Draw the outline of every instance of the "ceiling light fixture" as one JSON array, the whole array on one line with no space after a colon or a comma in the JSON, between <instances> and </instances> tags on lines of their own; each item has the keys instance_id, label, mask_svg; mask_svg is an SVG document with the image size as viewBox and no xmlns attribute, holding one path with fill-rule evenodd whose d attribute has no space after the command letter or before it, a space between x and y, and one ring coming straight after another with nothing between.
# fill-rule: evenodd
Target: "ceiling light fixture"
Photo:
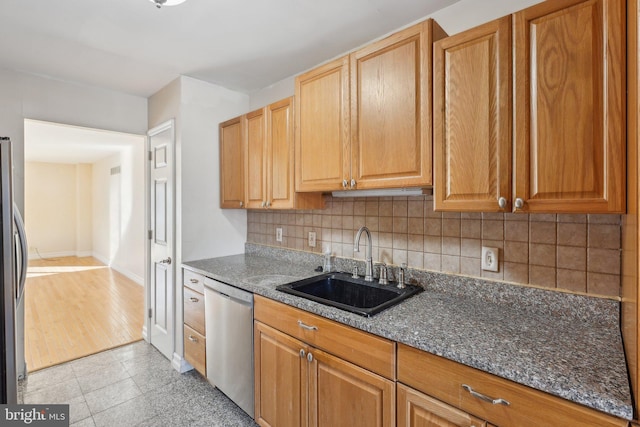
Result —
<instances>
[{"instance_id":1,"label":"ceiling light fixture","mask_svg":"<svg viewBox=\"0 0 640 427\"><path fill-rule=\"evenodd\" d=\"M182 3L187 0L150 0L151 2L155 4L157 8L161 8L163 6L173 6L178 5Z\"/></svg>"}]
</instances>

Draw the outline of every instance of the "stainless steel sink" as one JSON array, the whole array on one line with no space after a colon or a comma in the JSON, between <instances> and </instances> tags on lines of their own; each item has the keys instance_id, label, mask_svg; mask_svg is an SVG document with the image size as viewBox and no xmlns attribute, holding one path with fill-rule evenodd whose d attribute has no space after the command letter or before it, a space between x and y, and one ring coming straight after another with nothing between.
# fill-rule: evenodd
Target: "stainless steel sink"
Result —
<instances>
[{"instance_id":1,"label":"stainless steel sink","mask_svg":"<svg viewBox=\"0 0 640 427\"><path fill-rule=\"evenodd\" d=\"M361 278L356 279L345 273L328 273L278 286L277 290L298 296L365 316L370 316L394 305L422 291L423 287L408 285L402 289L398 289L392 281L389 285L382 286L375 282L366 282Z\"/></svg>"}]
</instances>

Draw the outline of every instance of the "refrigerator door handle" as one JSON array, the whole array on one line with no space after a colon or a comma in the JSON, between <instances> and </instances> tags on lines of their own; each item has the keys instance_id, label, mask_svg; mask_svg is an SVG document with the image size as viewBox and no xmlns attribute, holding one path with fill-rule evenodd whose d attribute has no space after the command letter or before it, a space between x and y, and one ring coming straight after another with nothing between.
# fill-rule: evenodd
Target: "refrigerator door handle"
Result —
<instances>
[{"instance_id":1,"label":"refrigerator door handle","mask_svg":"<svg viewBox=\"0 0 640 427\"><path fill-rule=\"evenodd\" d=\"M17 287L17 293L16 297L18 301L21 299L24 291L24 287L26 279L28 264L28 249L24 224L18 208L14 203L14 220L16 225L21 253L19 269L19 275Z\"/></svg>"}]
</instances>

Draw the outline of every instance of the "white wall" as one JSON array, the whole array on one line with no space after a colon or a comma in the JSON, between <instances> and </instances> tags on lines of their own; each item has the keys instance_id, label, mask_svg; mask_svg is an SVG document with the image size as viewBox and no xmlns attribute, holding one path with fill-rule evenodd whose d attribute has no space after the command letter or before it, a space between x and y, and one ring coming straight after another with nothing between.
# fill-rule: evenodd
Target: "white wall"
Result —
<instances>
[{"instance_id":1,"label":"white wall","mask_svg":"<svg viewBox=\"0 0 640 427\"><path fill-rule=\"evenodd\" d=\"M25 225L29 249L29 256L33 258L38 257L37 252L44 257L73 256L77 254L77 235L76 222L78 207L76 179L77 167L73 164L68 164L33 162L27 162L25 166L25 185L26 189L25 210Z\"/></svg>"},{"instance_id":2,"label":"white wall","mask_svg":"<svg viewBox=\"0 0 640 427\"><path fill-rule=\"evenodd\" d=\"M137 142L132 143L130 147L124 148L121 152L93 164L92 173L92 223L93 255L114 269L140 284L144 284L145 261L144 257L145 237L145 220L144 152L145 137L137 137ZM120 165L118 200L113 201L111 184L112 180L111 169ZM114 201L119 207L119 218L111 218L112 205Z\"/></svg>"},{"instance_id":3,"label":"white wall","mask_svg":"<svg viewBox=\"0 0 640 427\"><path fill-rule=\"evenodd\" d=\"M93 251L92 224L93 224L92 199L92 164L77 164L76 168L76 252L77 256L91 256Z\"/></svg>"},{"instance_id":4,"label":"white wall","mask_svg":"<svg viewBox=\"0 0 640 427\"><path fill-rule=\"evenodd\" d=\"M16 201L22 210L24 203L24 119L26 118L136 134L145 134L147 129L147 99L94 87L71 83L4 69L0 69L0 135L10 137L14 143L14 188Z\"/></svg>"}]
</instances>

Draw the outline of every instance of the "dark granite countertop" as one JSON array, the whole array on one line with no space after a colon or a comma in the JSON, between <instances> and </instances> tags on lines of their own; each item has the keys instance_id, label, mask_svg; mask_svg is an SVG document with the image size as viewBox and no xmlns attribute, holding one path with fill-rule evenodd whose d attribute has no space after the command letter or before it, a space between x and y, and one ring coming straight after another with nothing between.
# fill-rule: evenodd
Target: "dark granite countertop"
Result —
<instances>
[{"instance_id":1,"label":"dark granite countertop","mask_svg":"<svg viewBox=\"0 0 640 427\"><path fill-rule=\"evenodd\" d=\"M417 348L513 381L625 419L632 419L633 413L626 363L619 326L619 301L582 296L463 277L415 270L408 271L408 281L421 284L425 291L387 310L368 318L278 291L275 286L319 274L313 269L321 264L321 257L314 254L247 244L246 254L186 262L182 266L214 279L398 342ZM351 271L355 260L337 259L338 270Z\"/></svg>"}]
</instances>

